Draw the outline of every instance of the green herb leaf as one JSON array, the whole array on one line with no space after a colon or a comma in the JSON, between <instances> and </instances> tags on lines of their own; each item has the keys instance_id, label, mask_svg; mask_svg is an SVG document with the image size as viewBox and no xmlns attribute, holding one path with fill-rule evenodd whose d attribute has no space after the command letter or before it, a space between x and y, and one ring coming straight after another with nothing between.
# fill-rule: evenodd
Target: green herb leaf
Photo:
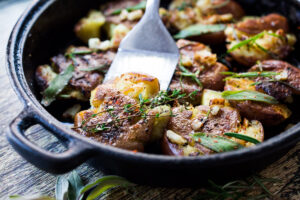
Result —
<instances>
[{"instance_id":1,"label":"green herb leaf","mask_svg":"<svg viewBox=\"0 0 300 200\"><path fill-rule=\"evenodd\" d=\"M179 66L179 67L182 72L180 75L183 76L187 77L191 77L199 86L199 87L203 87L202 83L201 82L198 78L198 76L200 72L199 70L195 73L193 73L186 69L184 66L180 65Z\"/></svg>"},{"instance_id":2,"label":"green herb leaf","mask_svg":"<svg viewBox=\"0 0 300 200\"><path fill-rule=\"evenodd\" d=\"M246 90L242 90L240 91L226 91L222 92L222 97L227 100L249 100L261 102L272 104L278 104L278 101L273 97L266 94L261 93L256 91Z\"/></svg>"},{"instance_id":3,"label":"green herb leaf","mask_svg":"<svg viewBox=\"0 0 300 200\"><path fill-rule=\"evenodd\" d=\"M247 135L235 133L224 133L224 135L231 137L232 137L243 140L249 142L254 143L252 144L257 144L261 142L256 139L252 137L247 136Z\"/></svg>"},{"instance_id":4,"label":"green herb leaf","mask_svg":"<svg viewBox=\"0 0 300 200\"><path fill-rule=\"evenodd\" d=\"M266 32L264 32L266 31L262 32L254 36L240 42L235 45L228 50L227 49L227 53L230 53L239 48L246 45L254 43L256 40L264 36Z\"/></svg>"},{"instance_id":5,"label":"green herb leaf","mask_svg":"<svg viewBox=\"0 0 300 200\"><path fill-rule=\"evenodd\" d=\"M219 32L225 30L226 26L227 25L221 24L196 24L198 25L193 25L186 28L180 31L178 34L174 35L174 38L177 39L182 39L187 38L193 36L197 36L209 33Z\"/></svg>"},{"instance_id":6,"label":"green herb leaf","mask_svg":"<svg viewBox=\"0 0 300 200\"><path fill-rule=\"evenodd\" d=\"M68 200L68 195L69 183L67 179L61 176L60 176L57 178L55 192L56 200Z\"/></svg>"},{"instance_id":7,"label":"green herb leaf","mask_svg":"<svg viewBox=\"0 0 300 200\"><path fill-rule=\"evenodd\" d=\"M239 143L233 141L223 137L219 136L213 136L203 133L196 133L192 135L192 136L196 143L197 142L198 142L204 146L214 151L219 153L238 149L243 148Z\"/></svg>"},{"instance_id":8,"label":"green herb leaf","mask_svg":"<svg viewBox=\"0 0 300 200\"><path fill-rule=\"evenodd\" d=\"M69 184L68 196L68 200L77 200L82 198L79 198L81 195L80 191L84 186L81 179L76 171L72 171L68 178Z\"/></svg>"},{"instance_id":9,"label":"green herb leaf","mask_svg":"<svg viewBox=\"0 0 300 200\"><path fill-rule=\"evenodd\" d=\"M15 200L55 200L54 198L46 196L34 195L28 196L12 195L8 197L10 198L8 199Z\"/></svg>"},{"instance_id":10,"label":"green herb leaf","mask_svg":"<svg viewBox=\"0 0 300 200\"><path fill-rule=\"evenodd\" d=\"M104 65L93 67L88 68L84 69L79 70L81 71L88 72L96 71L103 72L103 69L107 67L107 66L105 63Z\"/></svg>"},{"instance_id":11,"label":"green herb leaf","mask_svg":"<svg viewBox=\"0 0 300 200\"><path fill-rule=\"evenodd\" d=\"M128 12L129 12L142 9L143 10L145 10L146 6L146 1L141 1L140 3L134 6L125 8ZM112 15L117 15L121 13L122 9L116 9L118 10L114 10L111 14Z\"/></svg>"},{"instance_id":12,"label":"green herb leaf","mask_svg":"<svg viewBox=\"0 0 300 200\"><path fill-rule=\"evenodd\" d=\"M270 77L275 76L280 74L281 73L266 71L262 71L260 72L246 72L242 73L226 72L221 72L221 74L225 75L229 75L231 76L226 78L226 79L231 78L244 78L261 77Z\"/></svg>"},{"instance_id":13,"label":"green herb leaf","mask_svg":"<svg viewBox=\"0 0 300 200\"><path fill-rule=\"evenodd\" d=\"M100 196L104 192L112 188L120 186L129 186L134 185L125 179L121 177L117 176L105 176L90 184L86 186L81 190L81 194L83 194L90 189L94 187L95 187L88 196L87 199L88 200L93 200Z\"/></svg>"},{"instance_id":14,"label":"green herb leaf","mask_svg":"<svg viewBox=\"0 0 300 200\"><path fill-rule=\"evenodd\" d=\"M48 87L42 94L43 94L43 98L41 102L44 106L48 106L54 101L56 97L67 85L72 76L74 70L74 66L71 64L60 74L55 77L50 83Z\"/></svg>"}]
</instances>

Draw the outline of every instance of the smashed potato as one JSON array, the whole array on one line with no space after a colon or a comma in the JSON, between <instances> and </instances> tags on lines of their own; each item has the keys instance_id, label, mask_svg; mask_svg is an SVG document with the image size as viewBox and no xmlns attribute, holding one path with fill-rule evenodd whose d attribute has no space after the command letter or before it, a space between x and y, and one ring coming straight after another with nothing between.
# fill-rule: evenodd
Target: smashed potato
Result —
<instances>
[{"instance_id":1,"label":"smashed potato","mask_svg":"<svg viewBox=\"0 0 300 200\"><path fill-rule=\"evenodd\" d=\"M200 104L202 92L203 88L206 88L216 90L222 90L224 86L224 80L225 76L220 73L223 72L228 71L228 68L224 65L218 62L216 55L212 53L210 48L204 44L181 39L182 40L178 40L177 45L180 50L180 55L181 57L180 64L177 68L174 76L170 85L171 91L176 89L188 94L192 92L197 91L197 95L192 99L188 101L195 105ZM184 68L195 75L193 78L186 76L183 70Z\"/></svg>"},{"instance_id":2,"label":"smashed potato","mask_svg":"<svg viewBox=\"0 0 300 200\"><path fill-rule=\"evenodd\" d=\"M105 19L104 15L100 12L95 10L91 10L87 17L83 18L79 21L75 27L75 32L77 37L87 44L90 38L100 38L101 28L104 24L105 23Z\"/></svg>"},{"instance_id":3,"label":"smashed potato","mask_svg":"<svg viewBox=\"0 0 300 200\"><path fill-rule=\"evenodd\" d=\"M241 64L246 66L250 66L254 65L257 61L261 61L271 59L282 59L286 57L293 49L296 39L295 35L289 34L288 29L288 24L286 18L280 15L276 14L272 14L262 17L256 17L246 18L240 22L235 25L231 25L226 28L225 32L226 40L229 44L227 46L228 51L235 61Z\"/></svg>"},{"instance_id":4,"label":"smashed potato","mask_svg":"<svg viewBox=\"0 0 300 200\"><path fill-rule=\"evenodd\" d=\"M224 136L224 133L230 132L247 135L247 136L252 137L261 142L264 140L264 133L263 128L260 122L255 120L249 122L246 118L242 121L238 111L234 108L221 106L220 105L202 106L194 107L191 106L187 108L183 106L176 107L171 110L174 115L175 116L171 118L164 136L162 146L164 153L169 155L186 156L191 156L206 155L215 153L213 150L201 144L201 141L196 141L191 137L195 133L206 133L211 136L220 136L225 137L240 144L241 145L249 147L254 145L254 144L235 138Z\"/></svg>"}]
</instances>

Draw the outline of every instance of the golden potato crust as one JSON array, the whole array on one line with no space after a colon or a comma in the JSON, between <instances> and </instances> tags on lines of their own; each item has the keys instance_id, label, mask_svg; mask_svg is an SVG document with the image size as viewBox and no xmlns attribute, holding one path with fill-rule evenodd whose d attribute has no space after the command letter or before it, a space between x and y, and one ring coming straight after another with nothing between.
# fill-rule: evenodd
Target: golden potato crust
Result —
<instances>
[{"instance_id":1,"label":"golden potato crust","mask_svg":"<svg viewBox=\"0 0 300 200\"><path fill-rule=\"evenodd\" d=\"M201 43L180 39L182 40L178 40L177 45L180 50L181 59L180 64L184 66L188 70L193 73L196 73L199 69L199 75L196 77L201 81L202 87L194 80L188 77L181 76L181 71L179 67L177 67L175 74L170 85L171 91L176 89L188 94L192 92L197 91L197 95L192 99L188 100L195 105L200 104L202 92L203 88L206 88L216 90L222 90L224 87L224 80L225 76L220 73L223 72L228 71L228 68L224 65L218 62L215 54L212 54L209 47Z\"/></svg>"},{"instance_id":2,"label":"golden potato crust","mask_svg":"<svg viewBox=\"0 0 300 200\"><path fill-rule=\"evenodd\" d=\"M239 113L235 108L220 106L219 105L205 106L202 105L194 108L190 107L186 108L183 106L172 108L172 113L175 115L170 120L162 142L162 148L164 153L168 155L187 156L207 155L214 153L213 151L196 142L192 139L191 134L196 133L206 133L210 135L224 136L223 133L230 132L244 134L263 142L264 137L263 127L260 122L254 120L249 122L246 118L242 121ZM227 137L245 146L251 146L254 144L229 137ZM217 112L213 112L215 111L217 106Z\"/></svg>"},{"instance_id":3,"label":"golden potato crust","mask_svg":"<svg viewBox=\"0 0 300 200\"><path fill-rule=\"evenodd\" d=\"M286 18L277 14L270 14L261 18L257 17L249 17L234 25L230 25L225 29L226 41L230 44L227 44L227 48L231 55L234 60L243 65L249 67L254 65L257 61L261 61L270 59L274 59L279 60L285 58L291 52L296 41L295 35L289 34L288 30L288 26ZM248 39L252 41L237 48L233 49L237 45L241 44L241 42ZM262 34L257 39L252 39L260 34Z\"/></svg>"}]
</instances>

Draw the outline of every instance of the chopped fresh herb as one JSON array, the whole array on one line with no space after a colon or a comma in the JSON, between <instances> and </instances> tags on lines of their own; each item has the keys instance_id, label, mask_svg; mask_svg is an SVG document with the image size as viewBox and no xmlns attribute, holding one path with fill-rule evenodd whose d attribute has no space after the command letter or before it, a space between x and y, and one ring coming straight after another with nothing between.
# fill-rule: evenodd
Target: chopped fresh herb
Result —
<instances>
[{"instance_id":1,"label":"chopped fresh herb","mask_svg":"<svg viewBox=\"0 0 300 200\"><path fill-rule=\"evenodd\" d=\"M135 5L136 6L133 6L125 8L125 10L127 10L129 12L142 9L143 10L145 10L146 6L146 1L141 1L140 3ZM121 13L123 9L116 9L118 10L114 10L111 14L112 15L117 15Z\"/></svg>"},{"instance_id":2,"label":"chopped fresh herb","mask_svg":"<svg viewBox=\"0 0 300 200\"><path fill-rule=\"evenodd\" d=\"M201 82L198 78L200 71L201 70L199 70L194 73L191 72L184 67L185 66L179 65L179 67L182 72L179 74L182 76L193 78L191 79L193 80L200 86L198 87L203 87L202 83Z\"/></svg>"},{"instance_id":3,"label":"chopped fresh herb","mask_svg":"<svg viewBox=\"0 0 300 200\"><path fill-rule=\"evenodd\" d=\"M228 72L221 72L221 74L226 75L231 75L225 79L225 80L229 78L244 78L261 77L271 77L281 74L277 72L264 71L260 71L262 72L246 72L242 73Z\"/></svg>"},{"instance_id":4,"label":"chopped fresh herb","mask_svg":"<svg viewBox=\"0 0 300 200\"><path fill-rule=\"evenodd\" d=\"M226 26L227 25L221 24L196 24L198 25L193 25L186 28L180 31L178 34L174 35L174 38L177 39L182 39L187 38L193 36L197 36L205 34L218 32L223 31L225 30Z\"/></svg>"},{"instance_id":5,"label":"chopped fresh herb","mask_svg":"<svg viewBox=\"0 0 300 200\"><path fill-rule=\"evenodd\" d=\"M56 97L67 85L72 76L74 70L74 66L71 64L60 74L58 75L51 81L49 85L44 92L42 92L43 97L41 102L44 106L48 106L54 101Z\"/></svg>"},{"instance_id":6,"label":"chopped fresh herb","mask_svg":"<svg viewBox=\"0 0 300 200\"><path fill-rule=\"evenodd\" d=\"M107 64L103 64L105 65L95 66L97 67L92 67L84 69L79 70L81 71L87 72L98 71L103 72L104 70L107 66Z\"/></svg>"},{"instance_id":7,"label":"chopped fresh herb","mask_svg":"<svg viewBox=\"0 0 300 200\"><path fill-rule=\"evenodd\" d=\"M232 137L246 141L251 143L256 144L260 143L261 142L256 139L252 137L247 136L247 135L235 133L224 133L224 135L231 137Z\"/></svg>"},{"instance_id":8,"label":"chopped fresh herb","mask_svg":"<svg viewBox=\"0 0 300 200\"><path fill-rule=\"evenodd\" d=\"M250 86L254 86L259 85L263 83L262 81L257 81L259 82L255 82L251 84L250 85Z\"/></svg>"},{"instance_id":9,"label":"chopped fresh herb","mask_svg":"<svg viewBox=\"0 0 300 200\"><path fill-rule=\"evenodd\" d=\"M246 90L243 90L239 91L226 91L222 92L222 97L227 100L250 100L255 101L262 102L270 104L278 104L278 101L273 97L266 94L261 93L256 91Z\"/></svg>"},{"instance_id":10,"label":"chopped fresh herb","mask_svg":"<svg viewBox=\"0 0 300 200\"><path fill-rule=\"evenodd\" d=\"M219 136L214 136L203 133L196 133L192 135L192 136L195 141L195 142L199 142L202 145L214 151L219 153L238 149L243 148L239 143L233 141L223 137Z\"/></svg>"},{"instance_id":11,"label":"chopped fresh herb","mask_svg":"<svg viewBox=\"0 0 300 200\"><path fill-rule=\"evenodd\" d=\"M240 42L235 45L228 50L227 49L227 53L230 53L239 48L246 45L254 43L254 42L265 35L265 31L263 32L262 32L254 36Z\"/></svg>"}]
</instances>

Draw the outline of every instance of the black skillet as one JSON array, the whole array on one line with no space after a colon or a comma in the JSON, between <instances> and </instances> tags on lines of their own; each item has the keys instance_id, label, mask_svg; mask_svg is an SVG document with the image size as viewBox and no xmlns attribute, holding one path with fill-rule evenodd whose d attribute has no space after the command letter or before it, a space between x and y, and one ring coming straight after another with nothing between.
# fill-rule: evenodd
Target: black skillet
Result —
<instances>
[{"instance_id":1,"label":"black skillet","mask_svg":"<svg viewBox=\"0 0 300 200\"><path fill-rule=\"evenodd\" d=\"M175 157L145 153L135 153L101 144L79 135L68 128L54 116L58 116L66 108L64 104L55 104L47 110L39 104L40 95L34 80L34 72L37 66L48 62L48 59L69 44L76 42L72 26L92 8L96 8L106 1L88 0L40 0L35 2L25 12L16 25L10 37L7 49L7 70L15 91L23 102L25 106L22 112L10 125L10 130L7 136L10 143L20 155L33 164L43 170L53 173L62 173L67 172L88 161L91 165L108 174L115 174L125 177L134 182L155 185L181 186L186 185L196 185L204 182L208 179L220 179L224 180L248 174L264 167L282 156L300 140L300 123L290 129L279 134L254 147L236 151L200 157ZM300 3L295 0L239 0L248 13L259 15L274 12L278 12L288 17L292 28L298 33L297 29L300 25ZM68 150L63 153L55 154L42 149L27 139L24 133L26 129L35 124L41 124L61 140ZM293 64L298 66L297 52L288 60ZM292 111L296 112L300 110L297 105ZM299 122L298 118L294 121Z\"/></svg>"}]
</instances>

